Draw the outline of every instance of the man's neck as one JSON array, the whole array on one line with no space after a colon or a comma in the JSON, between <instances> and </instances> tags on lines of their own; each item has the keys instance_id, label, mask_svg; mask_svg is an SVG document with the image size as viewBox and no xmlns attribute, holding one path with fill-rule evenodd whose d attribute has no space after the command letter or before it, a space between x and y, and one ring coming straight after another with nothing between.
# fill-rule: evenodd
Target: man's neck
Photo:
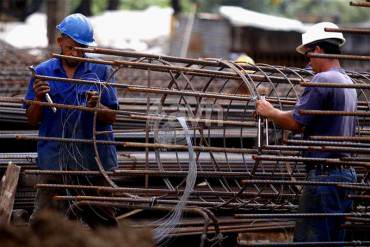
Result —
<instances>
[{"instance_id":1,"label":"man's neck","mask_svg":"<svg viewBox=\"0 0 370 247\"><path fill-rule=\"evenodd\" d=\"M328 71L332 69L339 68L341 68L339 60L335 59L328 59L324 61L323 62L321 66L320 71L320 72L324 72Z\"/></svg>"},{"instance_id":2,"label":"man's neck","mask_svg":"<svg viewBox=\"0 0 370 247\"><path fill-rule=\"evenodd\" d=\"M78 65L74 66L72 66L68 65L65 61L62 61L62 64L65 71L67 75L67 78L73 78L73 77Z\"/></svg>"}]
</instances>

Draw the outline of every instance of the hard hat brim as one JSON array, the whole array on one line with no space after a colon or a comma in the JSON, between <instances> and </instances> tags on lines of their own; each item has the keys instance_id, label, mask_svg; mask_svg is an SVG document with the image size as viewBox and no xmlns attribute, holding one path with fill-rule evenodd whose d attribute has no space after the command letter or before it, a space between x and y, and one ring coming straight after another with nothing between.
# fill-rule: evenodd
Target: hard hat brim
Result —
<instances>
[{"instance_id":1,"label":"hard hat brim","mask_svg":"<svg viewBox=\"0 0 370 247\"><path fill-rule=\"evenodd\" d=\"M305 51L304 46L306 46L302 44L298 46L297 45L296 50L297 52L303 55L305 54Z\"/></svg>"},{"instance_id":2,"label":"hard hat brim","mask_svg":"<svg viewBox=\"0 0 370 247\"><path fill-rule=\"evenodd\" d=\"M306 51L305 46L309 45L315 42L320 41L331 40L329 39L323 39L321 40L316 40L313 42L308 43L306 44L302 44L296 47L296 51L299 53L304 55ZM343 39L339 39L335 38L336 41L338 41L338 46L340 47L344 45L345 41L344 37Z\"/></svg>"},{"instance_id":3,"label":"hard hat brim","mask_svg":"<svg viewBox=\"0 0 370 247\"><path fill-rule=\"evenodd\" d=\"M81 45L88 46L93 46L93 47L97 46L97 43L95 41L91 42L87 42L80 40L77 39L65 33L61 32L61 31L57 26L58 31L60 31L60 33L67 36L73 40L77 43Z\"/></svg>"}]
</instances>

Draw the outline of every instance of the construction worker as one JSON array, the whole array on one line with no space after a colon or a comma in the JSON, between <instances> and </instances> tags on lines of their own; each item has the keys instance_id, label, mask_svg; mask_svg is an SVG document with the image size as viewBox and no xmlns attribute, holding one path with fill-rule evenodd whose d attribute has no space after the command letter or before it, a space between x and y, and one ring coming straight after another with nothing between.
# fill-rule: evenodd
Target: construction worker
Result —
<instances>
[{"instance_id":1,"label":"construction worker","mask_svg":"<svg viewBox=\"0 0 370 247\"><path fill-rule=\"evenodd\" d=\"M96 107L110 109L118 109L116 89L101 84L109 79L111 72L110 66L57 58L52 58L40 64L35 69L36 74L48 76L91 80L96 81L96 85L86 85L54 81L47 81L31 78L25 98L28 100L45 101L48 96L55 103L84 106L92 108ZM28 121L34 125L39 124L39 137L55 137L85 139L92 140L93 130L93 113L75 110L55 109L34 104L25 105ZM54 141L39 140L37 146L37 165L38 169L55 170L97 170L97 164L93 144L69 143ZM81 14L73 14L68 16L56 27L60 34L57 39L57 43L60 49L60 54L78 57L85 57L84 53L74 49L74 47L81 47L94 46L93 28L89 20ZM111 212L101 209L85 210L79 213L83 220L92 227L99 225L116 225L117 223ZM34 212L31 221L35 213L44 208L52 208L65 211L65 205L52 200L51 196L65 192L37 189ZM101 177L71 177L67 178L58 176L40 176L37 183L61 183L65 182L83 184L104 184ZM98 145L98 151L101 162L106 171L117 167L117 160L116 149L114 145ZM112 131L112 123L116 120L115 112L98 112L96 127L97 131ZM113 134L109 133L97 137L101 140L113 141ZM68 191L68 195L77 193L72 191Z\"/></svg>"},{"instance_id":2,"label":"construction worker","mask_svg":"<svg viewBox=\"0 0 370 247\"><path fill-rule=\"evenodd\" d=\"M257 100L256 105L256 113L273 121L283 128L296 132L303 132L304 140L312 136L355 136L356 117L344 116L316 116L300 114L300 110L328 110L352 112L356 111L357 101L356 89L340 88L306 87L292 111L282 111L275 108L266 100ZM299 208L300 213L343 213L351 210L352 202L346 198L347 191L338 189L334 186L305 186L303 190ZM331 217L313 217L311 218L303 218L297 221L294 237L295 242L344 241L344 230L339 226L344 223L343 218ZM340 48L346 41L341 33L325 32L324 28L338 28L334 23L324 22L312 26L302 36L302 44L297 47L296 51L304 55L309 52L318 53L336 54L340 53ZM309 182L310 181L335 182L356 182L356 175L354 169L346 166L334 166L319 162L305 162ZM315 74L311 81L316 82L345 83L353 83L341 67L338 59L318 58L310 57L310 63ZM306 151L302 156L312 158L339 158L351 156L345 152Z\"/></svg>"}]
</instances>

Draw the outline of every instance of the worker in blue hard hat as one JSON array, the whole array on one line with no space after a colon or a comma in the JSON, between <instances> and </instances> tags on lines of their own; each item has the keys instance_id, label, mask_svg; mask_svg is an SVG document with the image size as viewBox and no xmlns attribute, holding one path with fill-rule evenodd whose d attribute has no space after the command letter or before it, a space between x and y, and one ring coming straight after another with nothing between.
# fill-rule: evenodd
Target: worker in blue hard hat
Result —
<instances>
[{"instance_id":1,"label":"worker in blue hard hat","mask_svg":"<svg viewBox=\"0 0 370 247\"><path fill-rule=\"evenodd\" d=\"M114 80L111 66L58 58L51 58L35 67L36 74L45 76L91 80L96 81L95 85L78 84L49 80L48 81L31 78L25 97L27 100L40 101L47 101L62 104L83 106L93 108L118 109L117 93L115 89L101 83ZM53 137L83 139L91 139L93 135L93 113L74 110L59 109L33 104L25 106L27 117L30 123L35 125L39 124L39 137ZM98 170L93 144L71 143L39 140L37 147L37 165L39 169L52 170ZM80 57L84 57L84 53L73 48L95 45L93 28L89 20L81 14L73 14L66 17L57 27L60 33L57 40L61 55ZM113 226L117 224L112 212L105 209L89 208L78 212L84 221L93 228L99 225ZM31 221L40 209L49 208L65 210L64 205L53 200L52 196L61 192L38 189L35 201L34 213L31 217ZM96 129L100 131L108 131L107 135L98 136L100 140L113 141L112 125L116 118L115 112L99 112L97 118ZM116 149L114 145L98 145L98 151L101 162L105 170L111 170L117 167L117 160ZM66 182L84 184L105 185L100 177L78 178L74 176L66 181L57 176L42 176L38 179L38 183L61 183Z\"/></svg>"}]
</instances>

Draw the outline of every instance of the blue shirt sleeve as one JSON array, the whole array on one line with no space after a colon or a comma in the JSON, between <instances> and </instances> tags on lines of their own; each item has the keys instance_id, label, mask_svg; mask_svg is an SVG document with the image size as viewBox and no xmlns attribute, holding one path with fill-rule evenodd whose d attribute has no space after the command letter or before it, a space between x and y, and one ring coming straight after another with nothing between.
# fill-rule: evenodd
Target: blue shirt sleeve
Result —
<instances>
[{"instance_id":1,"label":"blue shirt sleeve","mask_svg":"<svg viewBox=\"0 0 370 247\"><path fill-rule=\"evenodd\" d=\"M101 101L102 104L112 109L117 110L119 109L119 106L117 98L117 92L116 88L109 86L108 86L104 88L103 89ZM113 72L113 71L112 67L108 67L107 66L106 73L104 80L112 83L115 81L115 77L113 76L111 76Z\"/></svg>"},{"instance_id":2,"label":"blue shirt sleeve","mask_svg":"<svg viewBox=\"0 0 370 247\"><path fill-rule=\"evenodd\" d=\"M293 110L293 118L299 123L304 126L309 125L316 117L312 115L301 115L299 111L302 110L322 110L329 89L328 88L312 87L306 87L303 92L301 96L295 106ZM329 80L323 78L318 75L311 80L314 82L324 82Z\"/></svg>"}]
</instances>

